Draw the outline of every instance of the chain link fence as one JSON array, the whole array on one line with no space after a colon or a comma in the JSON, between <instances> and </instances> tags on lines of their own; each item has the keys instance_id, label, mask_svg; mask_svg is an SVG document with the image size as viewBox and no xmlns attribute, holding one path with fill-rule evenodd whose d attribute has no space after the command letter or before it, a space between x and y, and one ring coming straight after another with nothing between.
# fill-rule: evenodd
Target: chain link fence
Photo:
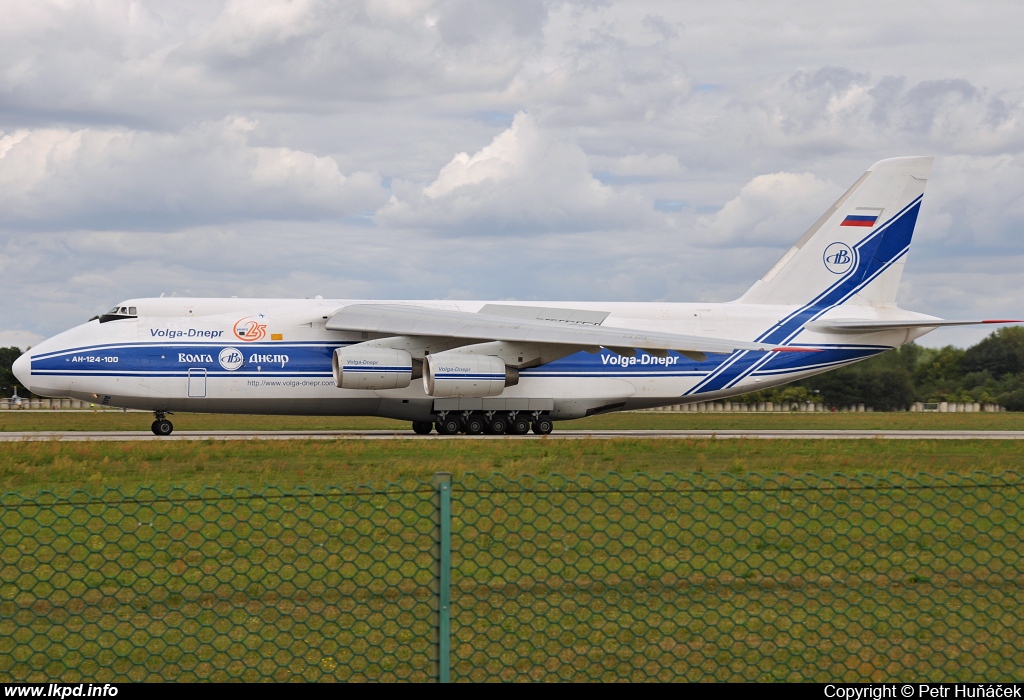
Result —
<instances>
[{"instance_id":1,"label":"chain link fence","mask_svg":"<svg viewBox=\"0 0 1024 700\"><path fill-rule=\"evenodd\" d=\"M429 484L416 484L381 492L230 492L140 491L127 497L114 490L95 497L81 492L64 499L46 495L29 500L7 495L0 506L0 677L5 680L118 681L402 680L423 681L437 677L438 538L436 490Z\"/></svg>"},{"instance_id":2,"label":"chain link fence","mask_svg":"<svg viewBox=\"0 0 1024 700\"><path fill-rule=\"evenodd\" d=\"M308 491L185 490L19 495L0 497L0 679L5 681L380 680L516 681L520 680L847 681L1015 681L1024 665L1024 482L1019 475L749 476L700 473L590 477L443 476L378 489Z\"/></svg>"}]
</instances>

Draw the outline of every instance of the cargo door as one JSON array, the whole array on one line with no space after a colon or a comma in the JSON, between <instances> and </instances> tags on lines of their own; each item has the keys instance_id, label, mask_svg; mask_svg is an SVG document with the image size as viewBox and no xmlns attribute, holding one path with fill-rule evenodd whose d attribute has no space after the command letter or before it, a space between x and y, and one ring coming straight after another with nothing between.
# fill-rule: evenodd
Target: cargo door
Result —
<instances>
[{"instance_id":1,"label":"cargo door","mask_svg":"<svg viewBox=\"0 0 1024 700\"><path fill-rule=\"evenodd\" d=\"M206 388L207 372L206 368L190 368L188 371L188 397L193 398L202 398L206 397Z\"/></svg>"},{"instance_id":2,"label":"cargo door","mask_svg":"<svg viewBox=\"0 0 1024 700\"><path fill-rule=\"evenodd\" d=\"M700 318L702 331L714 332L716 330L715 313L713 309L700 309L698 310Z\"/></svg>"}]
</instances>

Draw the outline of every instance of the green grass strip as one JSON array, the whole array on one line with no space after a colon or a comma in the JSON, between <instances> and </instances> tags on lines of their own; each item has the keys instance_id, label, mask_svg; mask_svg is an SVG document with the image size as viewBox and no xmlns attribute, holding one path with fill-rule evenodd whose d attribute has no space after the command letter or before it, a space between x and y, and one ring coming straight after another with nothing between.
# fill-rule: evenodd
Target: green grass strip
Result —
<instances>
[{"instance_id":1,"label":"green grass strip","mask_svg":"<svg viewBox=\"0 0 1024 700\"><path fill-rule=\"evenodd\" d=\"M652 430L675 429L730 430L1024 430L1024 413L713 413L629 412L556 423L556 430ZM382 418L331 416L259 416L180 413L170 416L177 431L188 430L411 430L411 423ZM110 411L0 411L0 431L120 431L125 430L148 431L154 418L150 413Z\"/></svg>"},{"instance_id":2,"label":"green grass strip","mask_svg":"<svg viewBox=\"0 0 1024 700\"><path fill-rule=\"evenodd\" d=\"M144 442L40 442L6 443L0 451L0 490L26 493L55 488L103 489L107 487L208 485L259 488L269 484L287 487L378 485L411 478L426 479L436 471L450 471L457 477L465 472L499 473L512 478L524 475L634 473L694 472L727 473L879 473L892 471L909 474L947 472L966 474L980 471L995 474L1024 467L1024 441L865 440L723 440L701 439L659 440L629 439L566 441L536 439L512 441L434 440L375 440Z\"/></svg>"}]
</instances>

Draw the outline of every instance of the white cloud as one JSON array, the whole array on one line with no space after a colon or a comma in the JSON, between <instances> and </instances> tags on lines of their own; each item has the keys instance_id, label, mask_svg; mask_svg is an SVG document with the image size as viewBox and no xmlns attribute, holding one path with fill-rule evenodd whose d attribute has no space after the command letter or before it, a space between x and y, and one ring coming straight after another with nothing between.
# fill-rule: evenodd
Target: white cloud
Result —
<instances>
[{"instance_id":1,"label":"white cloud","mask_svg":"<svg viewBox=\"0 0 1024 700\"><path fill-rule=\"evenodd\" d=\"M800 174L781 172L755 177L742 188L737 196L729 201L713 216L699 218L697 225L702 240L707 244L719 246L789 246L796 242L800 237L843 191L840 187L823 181L808 172Z\"/></svg>"},{"instance_id":2,"label":"white cloud","mask_svg":"<svg viewBox=\"0 0 1024 700\"><path fill-rule=\"evenodd\" d=\"M616 159L611 167L613 174L624 176L657 178L661 177L674 177L683 174L685 170L676 156L665 153L651 155L644 153L632 154Z\"/></svg>"},{"instance_id":3,"label":"white cloud","mask_svg":"<svg viewBox=\"0 0 1024 700\"><path fill-rule=\"evenodd\" d=\"M157 134L124 129L79 129L55 128L21 129L0 135L0 223L8 226L36 228L57 224L103 228L131 223L142 228L158 228L204 221L226 221L249 218L294 219L330 218L372 210L387 198L376 173L356 173L346 177L332 158L287 148L257 146L249 141L256 124L243 118L229 118L217 123L205 123L177 134Z\"/></svg>"},{"instance_id":4,"label":"white cloud","mask_svg":"<svg viewBox=\"0 0 1024 700\"><path fill-rule=\"evenodd\" d=\"M683 25L679 19L667 20L654 15L647 8L637 8L624 17L613 8L587 12L576 3L557 3L546 31L549 41L535 59L523 65L506 90L505 96L522 104L544 105L551 124L604 128L616 122L651 123L665 117L687 101L694 82L686 67L686 46L677 29Z\"/></svg>"},{"instance_id":5,"label":"white cloud","mask_svg":"<svg viewBox=\"0 0 1024 700\"><path fill-rule=\"evenodd\" d=\"M927 238L944 247L947 254L957 250L957 255L990 255L993 248L1016 252L1020 246L1020 232L1024 224L1024 192L1020 183L1024 182L1024 153L1004 154L989 156L950 155L937 160L925 197L922 226Z\"/></svg>"},{"instance_id":6,"label":"white cloud","mask_svg":"<svg viewBox=\"0 0 1024 700\"><path fill-rule=\"evenodd\" d=\"M985 153L1024 146L1024 122L1018 91L995 91L977 86L965 79L939 79L909 83L905 78L891 75L878 77L837 67L825 67L811 72L802 71L772 83L751 96L742 98L737 106L760 137L777 146L813 146L825 149L847 149L874 150L896 142L905 147L938 149L942 152L964 152Z\"/></svg>"},{"instance_id":7,"label":"white cloud","mask_svg":"<svg viewBox=\"0 0 1024 700\"><path fill-rule=\"evenodd\" d=\"M513 298L730 299L747 287L816 217L875 160L898 155L938 155L900 296L908 307L942 315L1017 315L1019 232L1024 221L1024 154L1023 5L1012 0L919 7L875 0L827 7L805 0L776 3L640 1L333 0L93 0L0 0L0 238L0 268L11 303L0 316L0 328L52 333L125 297L164 291L181 293Z\"/></svg>"},{"instance_id":8,"label":"white cloud","mask_svg":"<svg viewBox=\"0 0 1024 700\"><path fill-rule=\"evenodd\" d=\"M486 42L491 44L498 38L540 38L548 13L546 3L541 0L520 0L508 3L487 4L472 0L442 0L429 11L429 22L438 29L442 40L451 45L462 46Z\"/></svg>"},{"instance_id":9,"label":"white cloud","mask_svg":"<svg viewBox=\"0 0 1024 700\"><path fill-rule=\"evenodd\" d=\"M316 0L290 0L286 2L276 2L272 0L228 0L216 18L200 35L198 41L208 52L240 59L259 58L259 54L268 48L280 45L315 34L318 28L318 15L324 4Z\"/></svg>"},{"instance_id":10,"label":"white cloud","mask_svg":"<svg viewBox=\"0 0 1024 700\"><path fill-rule=\"evenodd\" d=\"M561 138L540 126L530 114L518 113L511 126L474 154L459 153L440 170L436 179L420 191L394 197L377 215L377 222L390 227L403 226L466 230L473 229L481 235L513 231L519 232L566 231L624 226L646 216L644 203L598 181L590 172L586 154L569 138Z\"/></svg>"},{"instance_id":11,"label":"white cloud","mask_svg":"<svg viewBox=\"0 0 1024 700\"><path fill-rule=\"evenodd\" d=\"M0 330L0 347L18 347L24 351L45 339L45 337L33 331L17 329L19 330Z\"/></svg>"},{"instance_id":12,"label":"white cloud","mask_svg":"<svg viewBox=\"0 0 1024 700\"><path fill-rule=\"evenodd\" d=\"M468 90L503 90L538 47L548 12L542 0L486 4L461 0L218 0L165 3L142 0L99 0L90 3L41 0L32 3L0 2L5 21L0 26L0 94L9 107L37 117L116 119L128 123L174 128L196 121L221 118L227 111L334 109L345 102L416 97L427 99Z\"/></svg>"}]
</instances>

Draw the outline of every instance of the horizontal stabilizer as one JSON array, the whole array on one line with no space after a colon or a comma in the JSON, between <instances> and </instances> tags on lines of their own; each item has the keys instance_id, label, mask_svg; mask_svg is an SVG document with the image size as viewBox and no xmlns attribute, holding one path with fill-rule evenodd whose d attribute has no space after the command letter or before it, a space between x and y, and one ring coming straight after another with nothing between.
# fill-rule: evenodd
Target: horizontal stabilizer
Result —
<instances>
[{"instance_id":1,"label":"horizontal stabilizer","mask_svg":"<svg viewBox=\"0 0 1024 700\"><path fill-rule=\"evenodd\" d=\"M355 331L393 335L444 337L482 341L498 341L557 344L584 347L629 348L658 351L673 350L697 358L702 354L730 354L736 351L817 351L798 347L777 347L773 344L756 343L726 339L653 332L540 319L446 310L418 306L389 304L354 304L343 308L327 321L327 330Z\"/></svg>"},{"instance_id":2,"label":"horizontal stabilizer","mask_svg":"<svg viewBox=\"0 0 1024 700\"><path fill-rule=\"evenodd\" d=\"M831 319L807 324L806 329L816 332L848 333L853 334L879 332L893 330L915 328L935 328L939 327L989 324L1020 323L1024 322L1020 320L944 320L940 319L881 321L846 319Z\"/></svg>"}]
</instances>

